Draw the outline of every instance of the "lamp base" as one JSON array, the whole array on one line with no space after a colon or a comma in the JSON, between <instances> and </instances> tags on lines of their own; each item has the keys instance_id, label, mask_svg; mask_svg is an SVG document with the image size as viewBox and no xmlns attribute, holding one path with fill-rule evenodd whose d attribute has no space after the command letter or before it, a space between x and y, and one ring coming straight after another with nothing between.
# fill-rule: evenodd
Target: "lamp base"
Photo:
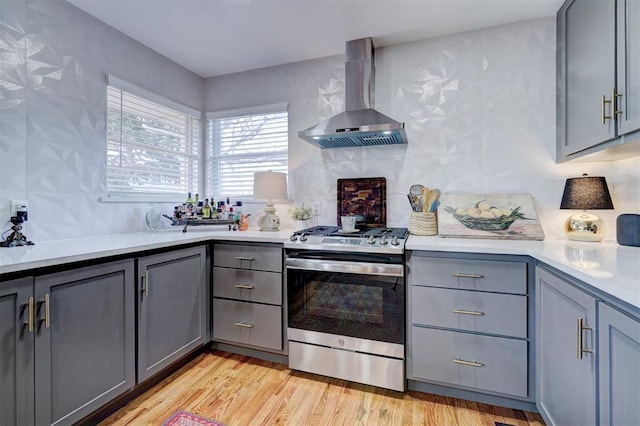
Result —
<instances>
[{"instance_id":1,"label":"lamp base","mask_svg":"<svg viewBox=\"0 0 640 426\"><path fill-rule=\"evenodd\" d=\"M272 232L279 231L280 221L279 217L274 214L276 210L273 206L273 204L267 204L264 210L264 215L259 218L258 223L260 227L260 231Z\"/></svg>"},{"instance_id":2,"label":"lamp base","mask_svg":"<svg viewBox=\"0 0 640 426\"><path fill-rule=\"evenodd\" d=\"M576 241L597 242L601 241L604 237L604 222L598 216L584 212L570 216L565 222L564 227L564 232L568 239Z\"/></svg>"}]
</instances>

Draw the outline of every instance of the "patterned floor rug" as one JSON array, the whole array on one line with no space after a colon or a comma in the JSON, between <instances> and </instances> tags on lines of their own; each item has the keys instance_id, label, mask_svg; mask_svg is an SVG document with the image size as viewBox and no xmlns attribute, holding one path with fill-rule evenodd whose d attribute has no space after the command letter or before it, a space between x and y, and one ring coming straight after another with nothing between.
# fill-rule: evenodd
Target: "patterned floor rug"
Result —
<instances>
[{"instance_id":1,"label":"patterned floor rug","mask_svg":"<svg viewBox=\"0 0 640 426\"><path fill-rule=\"evenodd\" d=\"M168 419L164 422L162 426L225 426L221 423L183 410L178 410Z\"/></svg>"}]
</instances>

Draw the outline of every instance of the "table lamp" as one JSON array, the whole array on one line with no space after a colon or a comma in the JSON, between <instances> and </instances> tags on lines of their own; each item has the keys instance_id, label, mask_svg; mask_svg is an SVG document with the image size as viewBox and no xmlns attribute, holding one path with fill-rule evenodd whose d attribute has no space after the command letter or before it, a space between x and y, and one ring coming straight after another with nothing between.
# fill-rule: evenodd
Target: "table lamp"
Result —
<instances>
[{"instance_id":1,"label":"table lamp","mask_svg":"<svg viewBox=\"0 0 640 426\"><path fill-rule=\"evenodd\" d=\"M261 231L278 231L280 223L279 217L275 215L275 209L273 203L274 200L287 200L287 188L286 173L268 171L266 172L255 172L254 176L253 199L257 201L266 201L267 204L264 210L264 215L258 221Z\"/></svg>"},{"instance_id":2,"label":"table lamp","mask_svg":"<svg viewBox=\"0 0 640 426\"><path fill-rule=\"evenodd\" d=\"M568 239L579 241L590 241L594 242L601 241L604 236L604 223L602 219L596 215L588 213L585 210L610 209L614 208L605 178L603 177L593 177L584 174L580 178L567 178L562 199L560 209L571 209L584 210L571 216L565 221L564 231Z\"/></svg>"}]
</instances>

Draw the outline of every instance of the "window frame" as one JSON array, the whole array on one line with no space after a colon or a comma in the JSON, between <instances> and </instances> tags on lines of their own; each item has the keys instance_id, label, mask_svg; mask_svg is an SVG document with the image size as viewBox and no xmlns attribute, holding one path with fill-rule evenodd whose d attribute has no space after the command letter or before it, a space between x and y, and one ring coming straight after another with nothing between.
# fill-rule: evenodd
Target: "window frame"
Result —
<instances>
[{"instance_id":1,"label":"window frame","mask_svg":"<svg viewBox=\"0 0 640 426\"><path fill-rule=\"evenodd\" d=\"M286 156L286 166L285 173L289 173L289 148L288 143L290 138L288 101L268 104L258 105L247 107L210 111L206 112L205 133L204 138L206 163L204 167L205 182L206 194L221 197L231 196L235 200L251 203L253 200L253 195L244 195L217 193L216 194L210 182L218 176L213 176L213 161L216 161L221 156L215 152L215 145L211 129L211 122L212 120L257 115L263 115L275 113L287 113L287 126L286 137L287 141ZM250 156L250 154L238 154L237 157ZM282 154L283 152L280 150L273 152Z\"/></svg>"},{"instance_id":2,"label":"window frame","mask_svg":"<svg viewBox=\"0 0 640 426\"><path fill-rule=\"evenodd\" d=\"M182 202L186 196L186 192L175 193L145 192L126 192L110 190L108 184L109 169L108 158L109 133L107 127L109 111L108 100L108 94L110 87L140 98L145 101L156 104L161 107L171 109L197 121L191 126L187 126L186 130L190 129L194 134L197 128L197 134L187 142L195 146L195 153L185 154L185 156L195 156L195 176L190 177L197 187L187 190L197 194L202 185L204 173L203 169L204 163L202 157L204 150L204 118L202 110L185 105L134 84L111 74L106 74L105 97L105 183L104 196L98 199L103 202L130 202L134 203L145 202L166 202L171 203Z\"/></svg>"}]
</instances>

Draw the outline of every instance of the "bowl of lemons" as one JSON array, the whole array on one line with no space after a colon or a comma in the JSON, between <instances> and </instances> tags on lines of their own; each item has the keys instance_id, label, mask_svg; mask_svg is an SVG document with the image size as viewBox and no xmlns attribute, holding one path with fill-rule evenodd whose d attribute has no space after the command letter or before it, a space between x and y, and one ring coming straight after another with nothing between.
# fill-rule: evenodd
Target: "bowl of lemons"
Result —
<instances>
[{"instance_id":1,"label":"bowl of lemons","mask_svg":"<svg viewBox=\"0 0 640 426\"><path fill-rule=\"evenodd\" d=\"M523 213L519 211L521 206L513 208L503 208L494 206L484 200L482 200L470 206L454 208L448 206L444 206L444 210L449 213L457 220L466 227L473 230L494 231L506 230L518 219L527 219Z\"/></svg>"}]
</instances>

